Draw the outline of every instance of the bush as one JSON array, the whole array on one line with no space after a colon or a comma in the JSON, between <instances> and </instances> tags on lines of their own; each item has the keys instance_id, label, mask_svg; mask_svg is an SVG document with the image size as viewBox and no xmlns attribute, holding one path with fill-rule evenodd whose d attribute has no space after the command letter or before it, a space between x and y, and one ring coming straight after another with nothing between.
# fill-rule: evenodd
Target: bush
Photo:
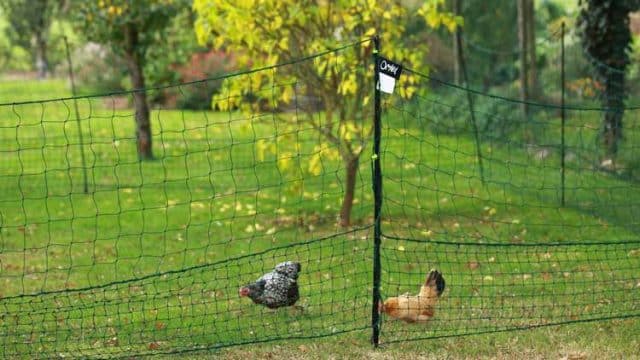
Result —
<instances>
[{"instance_id":1,"label":"bush","mask_svg":"<svg viewBox=\"0 0 640 360\"><path fill-rule=\"evenodd\" d=\"M126 67L122 59L115 55L109 48L93 42L90 42L85 44L80 48L72 52L72 59L74 70L74 76L80 93L106 93L125 90L124 81L126 71ZM58 67L56 71L61 77L67 77L68 68L66 64Z\"/></svg>"},{"instance_id":2,"label":"bush","mask_svg":"<svg viewBox=\"0 0 640 360\"><path fill-rule=\"evenodd\" d=\"M235 68L235 62L232 56L220 51L208 51L206 52L199 52L192 54L189 61L183 65L177 65L173 67L178 74L180 82L187 83L196 81L196 83L184 85L177 88L173 88L167 99L167 105L174 104L176 108L182 109L203 110L211 108L211 99L214 94L219 92L223 80L204 80L222 76Z\"/></svg>"}]
</instances>

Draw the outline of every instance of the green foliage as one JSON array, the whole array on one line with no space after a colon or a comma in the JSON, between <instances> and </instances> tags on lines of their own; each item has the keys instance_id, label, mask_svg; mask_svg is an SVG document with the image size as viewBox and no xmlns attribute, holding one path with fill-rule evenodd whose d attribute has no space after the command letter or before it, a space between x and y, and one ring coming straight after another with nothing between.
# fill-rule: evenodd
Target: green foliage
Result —
<instances>
[{"instance_id":1,"label":"green foliage","mask_svg":"<svg viewBox=\"0 0 640 360\"><path fill-rule=\"evenodd\" d=\"M110 47L91 42L88 42L71 53L75 79L78 86L79 93L84 94L109 93L116 91L121 91L126 89L124 80L126 72L126 66L121 57L114 54ZM64 78L68 77L68 68L65 63L58 71Z\"/></svg>"},{"instance_id":2,"label":"green foliage","mask_svg":"<svg viewBox=\"0 0 640 360\"><path fill-rule=\"evenodd\" d=\"M490 2L486 1L462 1L462 15L465 19L463 30L465 40L470 44L477 45L477 48L469 47L469 51L463 55L467 56L468 69L471 83L491 84L498 85L511 81L517 77L517 63L518 55L516 51L518 42L516 7L517 0L495 0ZM512 31L496 31L496 29L515 29Z\"/></svg>"},{"instance_id":3,"label":"green foliage","mask_svg":"<svg viewBox=\"0 0 640 360\"><path fill-rule=\"evenodd\" d=\"M623 71L629 63L629 52L631 44L631 32L629 26L629 13L634 9L632 1L620 0L581 0L582 7L578 18L578 29L581 36L584 51L596 61L613 69L607 69L596 63L596 69L603 79L607 77L608 71L614 69Z\"/></svg>"},{"instance_id":4,"label":"green foliage","mask_svg":"<svg viewBox=\"0 0 640 360\"><path fill-rule=\"evenodd\" d=\"M78 3L75 10L77 22L89 40L110 46L111 50L107 57L112 58L114 66L111 70L105 69L109 86L99 86L105 90L115 90L114 85L121 87L122 80L116 77L126 66L121 59L134 55L139 59L144 69L145 83L151 86L178 82L182 80L176 68L189 61L192 53L202 49L197 42L193 30L192 15L188 10L188 0L147 0L134 2L122 0L104 0ZM86 76L87 84L95 89L103 75L97 74L92 78ZM155 92L151 100L153 102L167 102L166 93ZM133 27L137 33L135 46L130 46L127 31ZM109 64L85 64L89 69Z\"/></svg>"},{"instance_id":5,"label":"green foliage","mask_svg":"<svg viewBox=\"0 0 640 360\"><path fill-rule=\"evenodd\" d=\"M80 43L79 35L73 31L72 26L66 17L62 16L57 16L52 21L47 33L47 57L52 68L66 64L66 52L63 38L67 37L72 49L74 48L74 44ZM0 69L14 71L27 71L32 70L34 61L33 56L33 50L31 46L24 48L12 40L11 36L0 36ZM15 32L12 28L6 13L1 5L0 8L0 34L5 34ZM62 75L67 76L66 70Z\"/></svg>"},{"instance_id":6,"label":"green foliage","mask_svg":"<svg viewBox=\"0 0 640 360\"><path fill-rule=\"evenodd\" d=\"M183 86L178 89L171 89L170 94L175 97L175 107L180 109L201 110L208 110L211 106L211 99L214 94L218 94L221 90L222 80L214 80L200 81L203 79L221 77L235 70L235 62L233 57L221 51L210 51L204 52L200 51L188 57L189 61L179 66L174 64L173 66L180 82L198 82L192 85Z\"/></svg>"},{"instance_id":7,"label":"green foliage","mask_svg":"<svg viewBox=\"0 0 640 360\"><path fill-rule=\"evenodd\" d=\"M475 87L487 90L492 87L504 87L518 80L518 75L520 67L517 26L517 1L511 0L494 0L489 2L480 0L461 1L463 15L465 19L463 30L463 36L464 54L470 83ZM559 31L560 25L566 14L565 5L550 1L535 2L535 32L539 39L544 38ZM543 71L550 61L552 56L559 53L559 41L536 41L536 61L537 69ZM441 34L441 38L446 39L447 45L452 40L445 34ZM556 66L554 69L547 69L558 71ZM497 32L496 29L505 29ZM509 94L515 96L516 92Z\"/></svg>"},{"instance_id":8,"label":"green foliage","mask_svg":"<svg viewBox=\"0 0 640 360\"><path fill-rule=\"evenodd\" d=\"M172 18L178 14L186 5L186 0L138 0L134 1L122 0L101 0L97 1L84 1L75 3L73 14L87 39L100 43L111 45L115 51L121 53L126 50L124 46L127 42L126 35L126 29L133 26L139 33L137 46L133 50L144 57L151 46L161 43L163 33Z\"/></svg>"},{"instance_id":9,"label":"green foliage","mask_svg":"<svg viewBox=\"0 0 640 360\"><path fill-rule=\"evenodd\" d=\"M254 1L194 0L194 8L198 16L195 29L201 44L211 44L218 49L224 48L237 55L239 65L258 67L293 60L350 42L369 39L377 33L380 37L383 55L411 67L420 68L425 46L407 48L401 46L405 29L403 24L412 16L419 16L431 27L445 26L453 30L462 19L441 11L444 0L429 0L416 11L410 13L396 1L367 1L345 0L331 2L310 0ZM319 131L319 157L341 158L348 172L349 164L357 163L366 145L371 129L371 122L364 122L363 110L372 103L371 68L361 64L371 63L373 43L369 42L358 47L337 53L331 61L308 61L291 67L278 69L278 83L266 94L277 109L293 101L298 93L319 99L324 110L323 116L312 116L313 109L303 118L281 116L281 126L296 127L301 120ZM244 106L249 95L260 97L259 90L270 84L272 77L262 74L252 74L249 79L226 81L223 86L226 97L213 100L213 106L224 110L237 106ZM402 97L411 97L415 91L416 78L406 73L398 90ZM280 137L280 152L296 153L298 144L288 137ZM341 216L343 224L348 222L350 204L347 199L352 190L347 188ZM309 173L319 173L321 162L319 158L309 162ZM257 100L253 105L254 109L265 105ZM289 171L285 161L280 164L284 172ZM267 148L275 152L275 145Z\"/></svg>"},{"instance_id":10,"label":"green foliage","mask_svg":"<svg viewBox=\"0 0 640 360\"><path fill-rule=\"evenodd\" d=\"M5 34L10 42L25 49L31 49L32 45L32 37L38 32L46 35L51 25L53 18L58 6L58 2L53 0L37 0L33 1L15 0L3 0L0 4L10 25L5 30Z\"/></svg>"},{"instance_id":11,"label":"green foliage","mask_svg":"<svg viewBox=\"0 0 640 360\"><path fill-rule=\"evenodd\" d=\"M29 59L29 54L23 49L12 43L8 37L4 36L0 36L0 68L5 69L16 69L21 66L20 70L26 70L30 68ZM10 26L4 10L2 6L0 6L0 33L5 34Z\"/></svg>"},{"instance_id":12,"label":"green foliage","mask_svg":"<svg viewBox=\"0 0 640 360\"><path fill-rule=\"evenodd\" d=\"M192 14L188 11L182 11L182 7L178 12L165 26L157 36L158 37L153 44L147 50L145 66L145 74L149 84L154 85L173 83L182 81L181 76L175 68L189 62L193 54L204 49L198 43L193 28Z\"/></svg>"},{"instance_id":13,"label":"green foliage","mask_svg":"<svg viewBox=\"0 0 640 360\"><path fill-rule=\"evenodd\" d=\"M440 88L428 94L422 94L409 102L408 111L415 114L429 114L428 121L420 124L434 134L443 135L472 135L474 130L468 99L465 94L461 94L459 91L446 88ZM517 112L517 105L482 96L473 96L473 106L476 124L479 132L479 136L482 141L489 142L498 141L521 142L522 128L521 118L512 115ZM512 92L516 89L500 88L495 91ZM537 131L540 124L536 124L533 131Z\"/></svg>"},{"instance_id":14,"label":"green foliage","mask_svg":"<svg viewBox=\"0 0 640 360\"><path fill-rule=\"evenodd\" d=\"M49 61L47 57L47 51L49 31L54 17L58 10L59 6L59 2L54 0L38 0L34 1L12 0L5 0L0 3L4 14L8 22L8 26L3 29L10 45L18 47L27 51L31 54L32 62L38 70L40 78L46 76L49 71ZM9 51L6 55L12 55L14 51Z\"/></svg>"}]
</instances>

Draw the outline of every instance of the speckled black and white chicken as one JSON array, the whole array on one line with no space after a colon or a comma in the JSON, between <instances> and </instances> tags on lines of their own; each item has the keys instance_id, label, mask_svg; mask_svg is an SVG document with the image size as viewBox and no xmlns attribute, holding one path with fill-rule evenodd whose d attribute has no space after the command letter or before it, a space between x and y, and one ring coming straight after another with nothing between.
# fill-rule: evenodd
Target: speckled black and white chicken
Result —
<instances>
[{"instance_id":1,"label":"speckled black and white chicken","mask_svg":"<svg viewBox=\"0 0 640 360\"><path fill-rule=\"evenodd\" d=\"M299 292L297 280L301 267L300 263L291 261L286 261L275 266L274 270L261 276L256 282L244 286L239 289L239 295L242 297L248 297L256 304L263 305L271 309L294 305L299 299Z\"/></svg>"}]
</instances>

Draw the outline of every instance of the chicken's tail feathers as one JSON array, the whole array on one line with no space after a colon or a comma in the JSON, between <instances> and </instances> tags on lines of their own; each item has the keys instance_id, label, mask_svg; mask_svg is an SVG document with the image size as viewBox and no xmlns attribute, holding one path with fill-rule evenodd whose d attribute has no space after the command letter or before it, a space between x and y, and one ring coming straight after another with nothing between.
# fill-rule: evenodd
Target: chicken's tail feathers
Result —
<instances>
[{"instance_id":1,"label":"chicken's tail feathers","mask_svg":"<svg viewBox=\"0 0 640 360\"><path fill-rule=\"evenodd\" d=\"M444 292L445 288L445 280L442 274L437 269L432 269L429 273L425 282L425 286L431 287L435 289L438 296L439 296Z\"/></svg>"}]
</instances>

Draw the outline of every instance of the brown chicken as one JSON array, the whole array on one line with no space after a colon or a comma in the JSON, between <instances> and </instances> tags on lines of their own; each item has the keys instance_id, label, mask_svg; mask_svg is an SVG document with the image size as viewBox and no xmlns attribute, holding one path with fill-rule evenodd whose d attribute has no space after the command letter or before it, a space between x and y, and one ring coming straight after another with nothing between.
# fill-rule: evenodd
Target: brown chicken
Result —
<instances>
[{"instance_id":1,"label":"brown chicken","mask_svg":"<svg viewBox=\"0 0 640 360\"><path fill-rule=\"evenodd\" d=\"M419 294L415 296L411 295L403 295L386 299L380 306L380 311L388 315L393 318L404 321L408 323L423 322L427 322L434 316L436 304L445 287L445 281L441 273L436 270L431 270L427 277L425 283L421 286Z\"/></svg>"}]
</instances>

